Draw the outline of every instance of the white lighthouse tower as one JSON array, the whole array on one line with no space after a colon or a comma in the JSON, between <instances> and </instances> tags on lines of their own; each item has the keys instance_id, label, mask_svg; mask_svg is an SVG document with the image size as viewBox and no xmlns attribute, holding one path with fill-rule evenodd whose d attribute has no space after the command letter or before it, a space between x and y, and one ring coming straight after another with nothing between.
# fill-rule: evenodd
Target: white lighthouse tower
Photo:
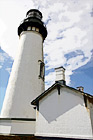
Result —
<instances>
[{"instance_id":1,"label":"white lighthouse tower","mask_svg":"<svg viewBox=\"0 0 93 140\"><path fill-rule=\"evenodd\" d=\"M41 93L44 91L44 69L43 50L43 42L47 35L47 31L42 20L42 13L36 9L32 9L27 12L26 19L23 20L18 28L19 42L19 46L16 58L15 59L13 66L6 93L1 113L1 117L0 122L1 120L0 127L0 131L1 133L10 134L32 134L34 133L35 121L36 120L35 115L35 109L31 106L30 102Z\"/></svg>"}]
</instances>

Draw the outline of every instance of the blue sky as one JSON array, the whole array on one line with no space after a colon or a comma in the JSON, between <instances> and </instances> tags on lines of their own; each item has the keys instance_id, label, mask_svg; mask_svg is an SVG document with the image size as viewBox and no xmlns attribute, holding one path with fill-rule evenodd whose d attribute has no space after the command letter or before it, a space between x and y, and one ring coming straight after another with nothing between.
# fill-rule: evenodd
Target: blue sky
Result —
<instances>
[{"instance_id":1,"label":"blue sky","mask_svg":"<svg viewBox=\"0 0 93 140\"><path fill-rule=\"evenodd\" d=\"M3 102L6 90L9 78L12 66L13 62L13 59L5 52L0 48L0 61L1 59L0 64L1 68L0 69L0 111L3 103Z\"/></svg>"},{"instance_id":2,"label":"blue sky","mask_svg":"<svg viewBox=\"0 0 93 140\"><path fill-rule=\"evenodd\" d=\"M84 86L84 91L88 93L93 94L93 38L92 40L93 34L93 1L91 0L56 0L54 3L54 0L43 0L45 1L37 0L38 1L30 0L15 0L1 0L0 3L0 47L1 45L0 52L0 110L2 105L5 93L13 62L14 61L18 46L19 40L19 38L17 34L17 29L20 23L25 17L27 11L32 8L36 8L40 10L43 14L43 20L45 23L47 27L48 33L48 35L44 43L44 57L46 68L46 75L45 79L46 87L47 88L52 85L55 81L55 75L54 68L61 66L64 66L66 70L66 81L67 85L68 85L75 88L78 86Z\"/></svg>"}]
</instances>

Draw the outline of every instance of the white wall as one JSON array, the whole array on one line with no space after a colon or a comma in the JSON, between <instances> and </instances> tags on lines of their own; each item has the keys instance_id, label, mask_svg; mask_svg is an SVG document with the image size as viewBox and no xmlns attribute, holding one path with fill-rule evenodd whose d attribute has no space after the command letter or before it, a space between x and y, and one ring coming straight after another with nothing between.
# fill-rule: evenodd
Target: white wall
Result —
<instances>
[{"instance_id":1,"label":"white wall","mask_svg":"<svg viewBox=\"0 0 93 140\"><path fill-rule=\"evenodd\" d=\"M38 78L40 70L40 68L38 60L44 61L43 60L43 41L42 37L38 32L32 31L23 31L20 37L19 46L16 58L15 59L11 74L9 81L9 82L5 97L1 113L1 117L4 118L8 117L9 118L17 117L26 118L35 118L35 111L31 105L31 102L33 99L44 91L44 82L42 79Z\"/></svg>"},{"instance_id":2,"label":"white wall","mask_svg":"<svg viewBox=\"0 0 93 140\"><path fill-rule=\"evenodd\" d=\"M10 135L15 134L34 134L35 132L35 121L26 121L12 120L0 120L0 134L10 134L8 135L12 134Z\"/></svg>"},{"instance_id":3,"label":"white wall","mask_svg":"<svg viewBox=\"0 0 93 140\"><path fill-rule=\"evenodd\" d=\"M92 132L93 135L93 98L87 98L87 111L89 111L91 120Z\"/></svg>"},{"instance_id":4,"label":"white wall","mask_svg":"<svg viewBox=\"0 0 93 140\"><path fill-rule=\"evenodd\" d=\"M8 85L4 101L1 113L1 118L6 118L6 120L6 121L1 122L1 119L0 122L0 127L2 134L8 133L19 134L34 134L35 126L35 122L30 122L26 121L20 122L22 121L13 121L9 122L7 119L8 118L33 118L31 119L36 118L35 111L35 110L31 104L31 101L44 91L44 82L43 80L39 78L40 68L40 63L38 62L39 60L43 61L43 39L41 35L37 32L33 31L25 31L21 34L20 38L18 51L14 62L11 74Z\"/></svg>"},{"instance_id":5,"label":"white wall","mask_svg":"<svg viewBox=\"0 0 93 140\"><path fill-rule=\"evenodd\" d=\"M92 129L91 124L90 115L86 108L85 107L83 96L83 95L80 94L75 92L75 91L67 89L68 88L61 88L61 92L59 96L58 93L57 89L52 90L52 91L39 102L39 113L37 110L36 127L36 135L47 136L63 137L86 138L93 138L92 135Z\"/></svg>"}]
</instances>

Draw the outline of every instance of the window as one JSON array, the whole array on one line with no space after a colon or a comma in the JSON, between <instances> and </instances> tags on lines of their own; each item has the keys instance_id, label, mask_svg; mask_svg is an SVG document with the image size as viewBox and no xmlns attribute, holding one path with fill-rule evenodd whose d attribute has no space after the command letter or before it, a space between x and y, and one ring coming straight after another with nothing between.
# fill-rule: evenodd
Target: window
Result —
<instances>
[{"instance_id":1,"label":"window","mask_svg":"<svg viewBox=\"0 0 93 140\"><path fill-rule=\"evenodd\" d=\"M30 25L27 29L29 32L31 29Z\"/></svg>"},{"instance_id":2,"label":"window","mask_svg":"<svg viewBox=\"0 0 93 140\"><path fill-rule=\"evenodd\" d=\"M39 61L40 70L39 74L39 78L42 78L44 81L44 64L40 59Z\"/></svg>"},{"instance_id":3,"label":"window","mask_svg":"<svg viewBox=\"0 0 93 140\"><path fill-rule=\"evenodd\" d=\"M36 31L39 32L39 28L36 28Z\"/></svg>"},{"instance_id":4,"label":"window","mask_svg":"<svg viewBox=\"0 0 93 140\"><path fill-rule=\"evenodd\" d=\"M32 27L32 30L35 31L35 27Z\"/></svg>"}]
</instances>

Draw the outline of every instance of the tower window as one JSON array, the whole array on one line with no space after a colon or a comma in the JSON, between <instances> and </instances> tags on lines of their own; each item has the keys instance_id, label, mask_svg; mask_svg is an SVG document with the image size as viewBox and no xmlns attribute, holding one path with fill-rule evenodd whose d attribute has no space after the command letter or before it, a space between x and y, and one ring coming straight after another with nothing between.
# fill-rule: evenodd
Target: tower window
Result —
<instances>
[{"instance_id":1,"label":"tower window","mask_svg":"<svg viewBox=\"0 0 93 140\"><path fill-rule=\"evenodd\" d=\"M29 32L31 29L30 25L27 29Z\"/></svg>"},{"instance_id":2,"label":"tower window","mask_svg":"<svg viewBox=\"0 0 93 140\"><path fill-rule=\"evenodd\" d=\"M35 27L32 27L32 30L35 31Z\"/></svg>"},{"instance_id":3,"label":"tower window","mask_svg":"<svg viewBox=\"0 0 93 140\"><path fill-rule=\"evenodd\" d=\"M44 81L44 63L40 60L39 59L40 70L39 74L39 78L42 78Z\"/></svg>"},{"instance_id":4,"label":"tower window","mask_svg":"<svg viewBox=\"0 0 93 140\"><path fill-rule=\"evenodd\" d=\"M36 31L39 32L39 28L36 28Z\"/></svg>"}]
</instances>

